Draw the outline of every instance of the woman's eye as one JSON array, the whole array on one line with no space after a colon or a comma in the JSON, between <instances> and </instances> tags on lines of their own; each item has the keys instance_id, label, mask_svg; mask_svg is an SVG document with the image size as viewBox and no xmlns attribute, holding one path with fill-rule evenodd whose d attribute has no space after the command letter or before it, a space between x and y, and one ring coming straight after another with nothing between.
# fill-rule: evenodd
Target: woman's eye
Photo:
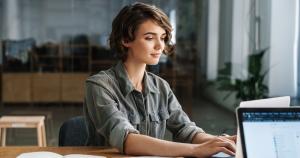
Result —
<instances>
[{"instance_id":1,"label":"woman's eye","mask_svg":"<svg viewBox=\"0 0 300 158\"><path fill-rule=\"evenodd\" d=\"M154 38L152 37L147 37L144 39L148 40L152 40Z\"/></svg>"}]
</instances>

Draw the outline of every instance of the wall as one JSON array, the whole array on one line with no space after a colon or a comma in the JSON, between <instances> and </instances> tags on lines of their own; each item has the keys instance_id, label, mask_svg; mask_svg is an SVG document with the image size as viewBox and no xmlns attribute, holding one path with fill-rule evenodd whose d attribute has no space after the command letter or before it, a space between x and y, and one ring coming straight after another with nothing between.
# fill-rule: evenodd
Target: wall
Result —
<instances>
[{"instance_id":1,"label":"wall","mask_svg":"<svg viewBox=\"0 0 300 158\"><path fill-rule=\"evenodd\" d=\"M0 1L0 22L1 24L3 20L3 1ZM0 41L2 40L3 36L3 31L4 33L3 27L3 26L4 25L0 24ZM0 44L0 64L2 64L2 48L1 41Z\"/></svg>"},{"instance_id":2,"label":"wall","mask_svg":"<svg viewBox=\"0 0 300 158\"><path fill-rule=\"evenodd\" d=\"M0 21L2 24L3 18L3 1L0 1ZM3 35L4 29L3 31L3 26L1 23L0 28L0 38L1 40Z\"/></svg>"},{"instance_id":3,"label":"wall","mask_svg":"<svg viewBox=\"0 0 300 158\"><path fill-rule=\"evenodd\" d=\"M252 15L250 10L252 1L248 0L248 1L233 0L232 11L233 9L232 18L232 27L231 60L232 65L231 70L231 77L234 79L238 78L239 79L246 79L248 75L248 56L251 52L250 45L251 31L250 27L251 15Z\"/></svg>"},{"instance_id":4,"label":"wall","mask_svg":"<svg viewBox=\"0 0 300 158\"><path fill-rule=\"evenodd\" d=\"M21 18L20 14L19 1L17 0L3 0L3 23L2 21L3 27L3 32L5 37L16 40L21 38L20 30L21 26L20 20Z\"/></svg>"},{"instance_id":5,"label":"wall","mask_svg":"<svg viewBox=\"0 0 300 158\"><path fill-rule=\"evenodd\" d=\"M242 64L245 61L248 54L252 53L254 46L259 49L269 48L263 59L263 66L264 70L269 70L265 83L269 86L269 97L273 97L287 95L294 97L297 95L297 84L299 76L297 68L298 68L298 50L299 20L299 2L296 0L283 1L279 0L265 0L267 1L254 0L247 2L242 2L237 0L233 0L233 3L221 1L220 14L220 28L219 43L219 55L218 60L219 66L226 61L228 57L231 62L237 61ZM205 92L212 100L233 111L232 105L234 104L234 96L225 101L222 99L226 93L218 91L214 86L209 86ZM233 14L229 15L230 11L225 12L221 10L226 8L226 4L233 7ZM224 26L226 22L231 23L232 32L229 33ZM232 18L231 22L221 17L223 16ZM229 50L230 54L223 54L224 50ZM255 29L255 23L257 23L259 30ZM250 46L243 47L247 42ZM259 36L252 36L257 32ZM232 44L231 51L229 48L230 44ZM250 25L245 25L248 21ZM240 30L244 28L244 32ZM206 65L210 66L210 62ZM236 72L240 72L240 70L236 70Z\"/></svg>"},{"instance_id":6,"label":"wall","mask_svg":"<svg viewBox=\"0 0 300 158\"><path fill-rule=\"evenodd\" d=\"M19 16L20 30L20 37L21 39L34 37L38 43L43 43L51 41L58 42L63 41L75 35L81 34L85 34L96 40L100 40L101 36L107 37L111 30L111 22L121 8L125 5L136 2L132 0L91 0L87 1L77 0L42 0L44 1L36 0L18 0ZM166 11L173 7L176 1L160 1L144 0L144 2L149 2L162 7Z\"/></svg>"},{"instance_id":7,"label":"wall","mask_svg":"<svg viewBox=\"0 0 300 158\"><path fill-rule=\"evenodd\" d=\"M297 77L298 82L297 85L298 83L297 88L297 92L298 94L297 95L299 99L300 95L300 62L299 64L300 58L300 54L299 56L300 50L300 40L298 40L298 59L297 63L298 67L297 66L298 72L297 70L298 75L298 79ZM300 13L298 13L299 17L298 18L299 21L297 22L300 22ZM298 31L298 39L300 36L300 31ZM300 2L298 5L300 9ZM299 29L300 29L300 28L298 25Z\"/></svg>"},{"instance_id":8,"label":"wall","mask_svg":"<svg viewBox=\"0 0 300 158\"><path fill-rule=\"evenodd\" d=\"M185 59L189 60L193 60L196 56L197 51L196 53L197 48L196 44L199 39L200 39L197 35L198 28L198 24L196 21L200 20L199 17L200 17L199 6L202 4L196 1L198 0L181 1L179 0L177 3L177 8L176 6L177 12L177 23L176 44L176 56Z\"/></svg>"},{"instance_id":9,"label":"wall","mask_svg":"<svg viewBox=\"0 0 300 158\"><path fill-rule=\"evenodd\" d=\"M217 76L218 70L224 67L224 62L231 62L232 34L232 23L233 17L232 19L233 11L233 0L221 1L223 0L208 0L208 9L210 9L208 12L207 29L208 27L207 34L207 57L204 59L207 60L207 66L206 79L210 81L214 81ZM235 106L235 101L234 94L230 97L224 101L224 97L229 93L227 92L221 91L217 89L216 85L212 84L204 85L205 89L203 95L208 98L212 101L221 106L234 112Z\"/></svg>"},{"instance_id":10,"label":"wall","mask_svg":"<svg viewBox=\"0 0 300 158\"><path fill-rule=\"evenodd\" d=\"M111 23L113 19L119 11L124 5L130 4L135 2L135 0L90 0L86 1L80 0L0 0L0 39L19 39L34 38L38 45L48 42L63 43L69 42L71 38L77 35L82 34L88 35L90 38L92 43L103 45L107 45L107 39L111 29ZM160 7L168 14L172 9L176 8L177 0L138 0L140 1L153 4ZM7 8L8 2L15 4L9 6L16 8L17 13L16 18L7 18L9 11L11 17L12 11ZM15 25L7 21L13 21L19 24ZM12 38L11 34L17 34L17 36ZM0 55L0 65L2 62L2 55ZM10 34L6 32L11 32ZM194 0L190 2L196 1Z\"/></svg>"},{"instance_id":11,"label":"wall","mask_svg":"<svg viewBox=\"0 0 300 158\"><path fill-rule=\"evenodd\" d=\"M206 71L207 75L205 79L212 80L216 79L218 70L223 68L225 62L231 62L231 48L232 40L231 42L232 34L232 9L233 1L231 0L224 1L216 0L212 0L208 2L208 10L207 31L207 55L205 59L207 64Z\"/></svg>"},{"instance_id":12,"label":"wall","mask_svg":"<svg viewBox=\"0 0 300 158\"><path fill-rule=\"evenodd\" d=\"M232 43L232 34L233 10L233 5L234 1L233 0L229 0L225 1L220 0L220 11L219 18L220 22L219 31L219 35L218 62L218 69L219 69L223 68L224 64L224 63L229 62L231 61Z\"/></svg>"},{"instance_id":13,"label":"wall","mask_svg":"<svg viewBox=\"0 0 300 158\"><path fill-rule=\"evenodd\" d=\"M268 49L263 59L263 72L268 71L270 63L270 61L269 59L271 54L270 51L270 38L271 38L270 34L271 18L270 19L271 13L271 0L266 0L262 1L258 0L257 3L257 7L258 15L260 22L260 27L259 25L260 31L260 35L259 48L263 49L268 48ZM269 75L267 75L264 81L264 82L267 86L269 82Z\"/></svg>"},{"instance_id":14,"label":"wall","mask_svg":"<svg viewBox=\"0 0 300 158\"><path fill-rule=\"evenodd\" d=\"M90 35L95 34L107 34L110 28L108 23L112 21L110 17L111 10L110 1L89 1L89 3L85 3L84 1L72 0L63 0L65 1L56 0L38 1L40 0L32 1L27 0L21 1L22 11L22 30L21 30L23 38L27 38L34 37L38 42L43 43L49 41L61 41L66 37L71 35L82 34L86 34Z\"/></svg>"},{"instance_id":15,"label":"wall","mask_svg":"<svg viewBox=\"0 0 300 158\"><path fill-rule=\"evenodd\" d=\"M208 64L207 69L207 76L205 77L209 80L213 80L216 79L217 75L218 65L218 59L217 57L219 53L219 27L220 26L219 24L220 18L219 20L220 12L220 1L218 0L210 0L208 4L208 16L209 16L207 24L207 31L209 35L208 37L207 35L207 57L205 58L207 61L206 63Z\"/></svg>"},{"instance_id":16,"label":"wall","mask_svg":"<svg viewBox=\"0 0 300 158\"><path fill-rule=\"evenodd\" d=\"M269 80L270 96L275 96L288 95L293 97L297 95L297 54L298 27L298 10L299 4L298 0L280 1L282 0L271 0L271 13L270 36L270 56L269 60L270 65Z\"/></svg>"},{"instance_id":17,"label":"wall","mask_svg":"<svg viewBox=\"0 0 300 158\"><path fill-rule=\"evenodd\" d=\"M207 71L208 67L207 64L208 64L207 60L208 56L207 47L208 39L207 41L208 29L208 24L207 26L208 20L208 4L212 1L205 0L201 0L203 1L197 1L199 7L198 12L197 14L199 15L198 18L200 20L197 20L197 35L198 39L196 44L197 50L198 51L197 54L198 54L197 59L197 81L197 85L201 84L201 80L207 75Z\"/></svg>"}]
</instances>

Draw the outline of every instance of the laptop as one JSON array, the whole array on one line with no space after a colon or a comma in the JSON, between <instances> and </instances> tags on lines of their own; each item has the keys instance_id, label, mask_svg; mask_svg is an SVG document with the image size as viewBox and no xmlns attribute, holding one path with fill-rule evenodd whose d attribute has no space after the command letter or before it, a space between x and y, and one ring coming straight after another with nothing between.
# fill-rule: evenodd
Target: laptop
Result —
<instances>
[{"instance_id":1,"label":"laptop","mask_svg":"<svg viewBox=\"0 0 300 158\"><path fill-rule=\"evenodd\" d=\"M290 97L288 96L285 96L281 97L276 97L272 98L255 100L247 101L242 101L239 106L240 107L289 107L290 105ZM239 128L237 128L237 134L236 149L236 153L235 158L243 158L241 140L240 135ZM230 156L226 154L221 152L221 153L216 154L212 157L217 158L226 158L224 157L230 158Z\"/></svg>"},{"instance_id":2,"label":"laptop","mask_svg":"<svg viewBox=\"0 0 300 158\"><path fill-rule=\"evenodd\" d=\"M290 97L288 96L285 96L281 97L277 97L265 99L254 100L250 101L244 101L240 103L239 107L289 107L290 105ZM243 158L242 152L241 139L239 133L239 126L237 129L237 138L236 149L236 153L235 157L238 158Z\"/></svg>"},{"instance_id":3,"label":"laptop","mask_svg":"<svg viewBox=\"0 0 300 158\"><path fill-rule=\"evenodd\" d=\"M300 158L300 107L272 108L245 108L241 107L237 109L237 116L240 132L243 155L244 158Z\"/></svg>"}]
</instances>

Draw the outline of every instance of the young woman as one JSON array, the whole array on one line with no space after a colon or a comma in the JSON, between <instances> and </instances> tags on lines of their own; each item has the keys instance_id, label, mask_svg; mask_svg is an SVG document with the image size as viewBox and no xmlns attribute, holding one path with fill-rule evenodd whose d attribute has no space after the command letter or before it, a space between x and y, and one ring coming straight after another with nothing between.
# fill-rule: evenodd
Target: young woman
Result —
<instances>
[{"instance_id":1,"label":"young woman","mask_svg":"<svg viewBox=\"0 0 300 158\"><path fill-rule=\"evenodd\" d=\"M109 41L111 48L118 53L120 60L116 65L108 70L99 72L99 73L88 78L86 82L86 93L84 110L88 126L88 130L89 136L87 141L87 145L100 145L116 147L123 153L133 155L181 156L207 157L215 154L219 152L223 152L232 155L235 153L235 136L214 136L206 133L192 122L184 112L168 84L165 80L153 74L146 71L146 65L152 65L157 64L162 53L168 54L174 49L170 42L172 29L167 16L159 9L154 6L141 3L136 3L124 7L115 18L112 24L112 30ZM174 142L162 140L166 129L169 129L173 135Z\"/></svg>"}]
</instances>

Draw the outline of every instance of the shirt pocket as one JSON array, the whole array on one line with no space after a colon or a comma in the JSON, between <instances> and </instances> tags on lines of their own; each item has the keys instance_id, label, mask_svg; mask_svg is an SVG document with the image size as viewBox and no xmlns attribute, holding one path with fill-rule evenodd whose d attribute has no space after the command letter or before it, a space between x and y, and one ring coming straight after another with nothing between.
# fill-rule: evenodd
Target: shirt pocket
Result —
<instances>
[{"instance_id":1,"label":"shirt pocket","mask_svg":"<svg viewBox=\"0 0 300 158\"><path fill-rule=\"evenodd\" d=\"M149 114L150 120L150 136L157 138L164 139L165 132L166 128L166 122L169 118L170 117L168 112L166 111L161 111L157 113L151 113Z\"/></svg>"},{"instance_id":2,"label":"shirt pocket","mask_svg":"<svg viewBox=\"0 0 300 158\"><path fill-rule=\"evenodd\" d=\"M129 121L135 129L139 130L139 128L138 128L140 124L141 121L138 115L137 114L129 113L128 116Z\"/></svg>"}]
</instances>

